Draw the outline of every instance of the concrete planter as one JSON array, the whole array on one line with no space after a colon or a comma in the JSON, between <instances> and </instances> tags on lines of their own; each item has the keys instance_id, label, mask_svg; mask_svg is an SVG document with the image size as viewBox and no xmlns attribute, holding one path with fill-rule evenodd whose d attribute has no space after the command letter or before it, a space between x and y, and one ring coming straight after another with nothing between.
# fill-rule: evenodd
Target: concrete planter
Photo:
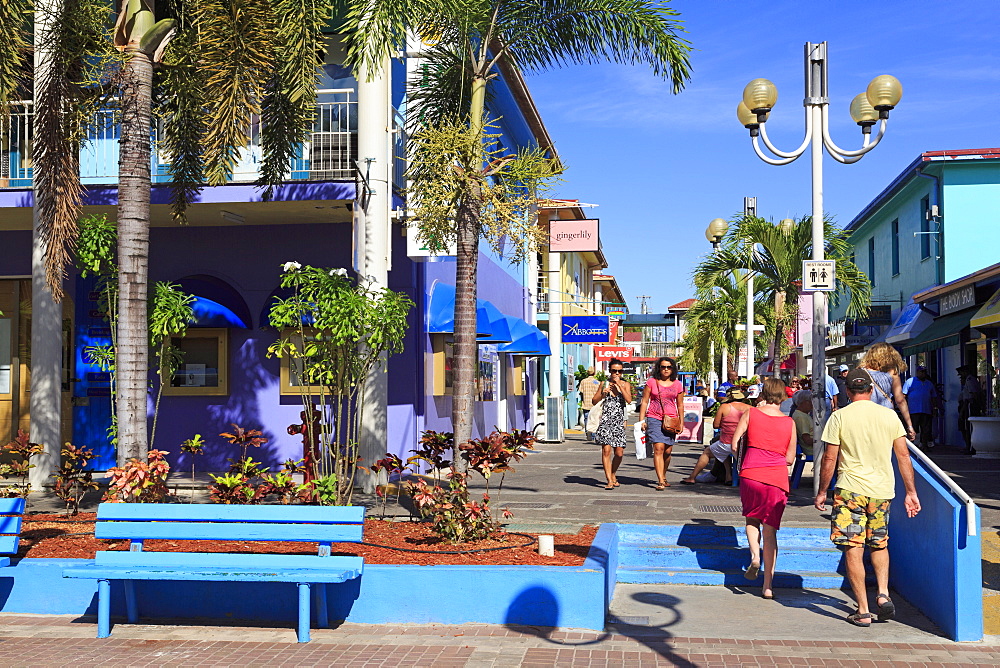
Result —
<instances>
[{"instance_id":1,"label":"concrete planter","mask_svg":"<svg viewBox=\"0 0 1000 668\"><path fill-rule=\"evenodd\" d=\"M366 565L361 579L328 587L329 619L371 624L472 623L533 625L602 630L615 581L617 534L614 524L602 526L582 567L530 566L466 566ZM291 628L297 619L294 583L265 583L142 581L136 587L142 619L223 619L273 623ZM62 578L62 570L88 561L76 559L22 559L0 570L0 612L73 615L96 615L97 582ZM112 584L112 615L122 617L125 612L124 591L120 581Z\"/></svg>"},{"instance_id":2,"label":"concrete planter","mask_svg":"<svg viewBox=\"0 0 1000 668\"><path fill-rule=\"evenodd\" d=\"M977 452L976 457L989 458L1000 458L1000 417L970 417L969 421L972 428L971 445Z\"/></svg>"}]
</instances>

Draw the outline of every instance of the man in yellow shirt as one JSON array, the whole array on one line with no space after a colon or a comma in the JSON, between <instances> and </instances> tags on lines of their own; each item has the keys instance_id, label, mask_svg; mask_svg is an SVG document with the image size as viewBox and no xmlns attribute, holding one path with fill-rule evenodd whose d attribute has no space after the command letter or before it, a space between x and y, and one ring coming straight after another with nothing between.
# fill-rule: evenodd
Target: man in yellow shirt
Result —
<instances>
[{"instance_id":1,"label":"man in yellow shirt","mask_svg":"<svg viewBox=\"0 0 1000 668\"><path fill-rule=\"evenodd\" d=\"M866 370L859 368L849 372L845 382L852 403L830 415L822 436L825 446L818 494L814 506L825 512L827 490L835 470L838 476L832 512L831 540L846 553L847 575L857 603L857 612L848 616L848 621L858 626L869 627L873 616L869 611L863 559L864 549L868 547L878 586L876 605L878 620L883 621L893 618L896 610L888 592L889 556L887 549L889 509L895 490L892 456L895 452L905 490L904 507L909 518L915 516L920 510L904 428L895 412L871 401L873 382Z\"/></svg>"}]
</instances>

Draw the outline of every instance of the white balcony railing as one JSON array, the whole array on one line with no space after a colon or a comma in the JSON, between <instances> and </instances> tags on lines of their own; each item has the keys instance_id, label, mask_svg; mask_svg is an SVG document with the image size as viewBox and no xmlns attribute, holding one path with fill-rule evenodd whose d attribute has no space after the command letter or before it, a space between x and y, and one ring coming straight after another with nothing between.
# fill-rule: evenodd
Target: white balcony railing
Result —
<instances>
[{"instance_id":1,"label":"white balcony railing","mask_svg":"<svg viewBox=\"0 0 1000 668\"><path fill-rule=\"evenodd\" d=\"M297 156L289 162L286 180L352 180L355 176L355 163L357 159L357 107L356 92L352 89L324 89L318 91L315 120L307 141L301 144ZM15 103L0 137L0 188L23 188L32 186L31 148L33 111L31 101L20 101ZM118 150L120 131L116 110L101 110L98 114L80 151L80 176L85 184L115 183L118 176ZM250 142L239 150L231 177L231 182L253 182L259 178L262 158L260 118L256 116L249 131ZM405 168L405 150L406 138L402 116L393 109L392 155L394 184L402 188ZM152 146L151 171L153 182L169 181L169 156L158 150L162 127L158 124L151 129Z\"/></svg>"}]
</instances>

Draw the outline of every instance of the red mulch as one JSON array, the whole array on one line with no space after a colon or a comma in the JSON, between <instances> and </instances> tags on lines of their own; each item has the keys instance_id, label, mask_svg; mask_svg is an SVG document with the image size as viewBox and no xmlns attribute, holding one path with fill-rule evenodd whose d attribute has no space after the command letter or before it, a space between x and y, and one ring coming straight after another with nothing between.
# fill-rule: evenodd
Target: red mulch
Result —
<instances>
[{"instance_id":1,"label":"red mulch","mask_svg":"<svg viewBox=\"0 0 1000 668\"><path fill-rule=\"evenodd\" d=\"M555 535L555 553L553 557L539 557L534 541L527 546L465 554L446 554L441 552L522 545L530 540L522 535L497 536L493 539L457 545L448 544L433 534L427 522L391 521L368 518L365 522L364 539L367 544L335 543L332 547L333 555L355 555L364 557L366 563L377 564L541 565L578 566L583 564L597 529L596 525L584 527L578 534ZM18 556L30 558L93 558L98 550L128 550L128 542L97 539L93 536L96 513L81 513L67 523L64 514L25 514ZM317 554L317 543L295 542L149 540L144 543L144 550L160 551L259 553ZM427 551L431 553L394 550L372 545L380 545Z\"/></svg>"}]
</instances>

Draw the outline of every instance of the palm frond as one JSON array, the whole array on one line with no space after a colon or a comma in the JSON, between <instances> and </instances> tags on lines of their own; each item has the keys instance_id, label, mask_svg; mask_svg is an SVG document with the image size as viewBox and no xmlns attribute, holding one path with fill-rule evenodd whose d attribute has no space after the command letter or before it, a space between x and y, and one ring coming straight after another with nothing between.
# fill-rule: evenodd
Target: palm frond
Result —
<instances>
[{"instance_id":1,"label":"palm frond","mask_svg":"<svg viewBox=\"0 0 1000 668\"><path fill-rule=\"evenodd\" d=\"M31 49L30 38L32 27L32 0L0 0L0 67L0 122L6 121L10 113L12 101L30 97L30 67Z\"/></svg>"}]
</instances>

